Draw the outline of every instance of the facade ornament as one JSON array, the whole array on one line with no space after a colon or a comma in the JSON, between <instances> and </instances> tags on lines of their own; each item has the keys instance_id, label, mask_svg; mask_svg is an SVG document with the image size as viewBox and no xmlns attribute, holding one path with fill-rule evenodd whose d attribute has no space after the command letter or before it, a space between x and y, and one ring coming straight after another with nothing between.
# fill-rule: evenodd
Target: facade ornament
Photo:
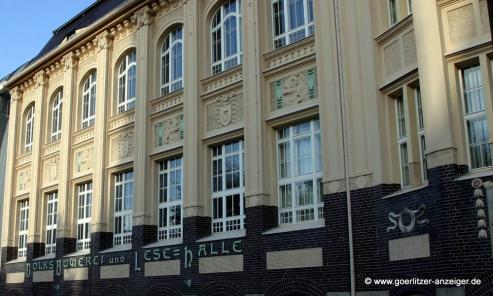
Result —
<instances>
[{"instance_id":1,"label":"facade ornament","mask_svg":"<svg viewBox=\"0 0 493 296\"><path fill-rule=\"evenodd\" d=\"M35 87L44 86L48 83L48 77L43 69L34 75L34 79Z\"/></svg>"},{"instance_id":2,"label":"facade ornament","mask_svg":"<svg viewBox=\"0 0 493 296\"><path fill-rule=\"evenodd\" d=\"M46 170L48 177L48 181L54 181L58 179L59 175L59 161L60 161L59 157L56 157L47 162L46 169Z\"/></svg>"},{"instance_id":3,"label":"facade ornament","mask_svg":"<svg viewBox=\"0 0 493 296\"><path fill-rule=\"evenodd\" d=\"M130 157L133 153L133 131L122 131L117 137L115 141L115 142L112 155L112 159L119 160L121 160Z\"/></svg>"},{"instance_id":4,"label":"facade ornament","mask_svg":"<svg viewBox=\"0 0 493 296\"><path fill-rule=\"evenodd\" d=\"M80 173L91 169L91 164L92 160L91 155L92 157L92 149L85 149L85 150L77 152L75 156L76 166L75 164L75 169L77 173Z\"/></svg>"},{"instance_id":5,"label":"facade ornament","mask_svg":"<svg viewBox=\"0 0 493 296\"><path fill-rule=\"evenodd\" d=\"M473 194L476 199L475 202L475 207L477 210L477 217L478 239L488 239L487 228L488 228L486 220L486 214L484 208L485 208L483 188L487 189L488 188L493 188L493 182L489 181L483 182L480 178L472 180L471 185L474 189L474 193Z\"/></svg>"},{"instance_id":6,"label":"facade ornament","mask_svg":"<svg viewBox=\"0 0 493 296\"><path fill-rule=\"evenodd\" d=\"M219 125L224 127L229 125L231 123L233 116L233 112L237 110L235 110L232 105L234 100L234 94L229 94L219 97L217 101L217 122Z\"/></svg>"},{"instance_id":7,"label":"facade ornament","mask_svg":"<svg viewBox=\"0 0 493 296\"><path fill-rule=\"evenodd\" d=\"M429 223L429 220L424 218L423 217L425 213L426 207L425 205L421 205L418 209L412 210L406 207L398 214L391 212L388 215L388 220L394 225L387 227L387 232L394 230L398 227L401 233L409 233L415 229L416 225L420 225Z\"/></svg>"},{"instance_id":8,"label":"facade ornament","mask_svg":"<svg viewBox=\"0 0 493 296\"><path fill-rule=\"evenodd\" d=\"M209 131L218 129L226 127L241 122L243 114L241 99L241 94L236 92L232 92L230 93L218 96L214 103L210 104L208 108L208 112L207 127Z\"/></svg>"},{"instance_id":9,"label":"facade ornament","mask_svg":"<svg viewBox=\"0 0 493 296\"><path fill-rule=\"evenodd\" d=\"M71 52L70 53L66 55L62 58L62 62L63 68L65 71L70 70L72 70L76 68L78 63L78 60L75 54L76 53Z\"/></svg>"},{"instance_id":10,"label":"facade ornament","mask_svg":"<svg viewBox=\"0 0 493 296\"><path fill-rule=\"evenodd\" d=\"M22 87L16 86L10 90L11 102L11 103L18 102L22 101L22 96L23 94L21 88Z\"/></svg>"},{"instance_id":11,"label":"facade ornament","mask_svg":"<svg viewBox=\"0 0 493 296\"><path fill-rule=\"evenodd\" d=\"M94 41L95 44L98 52L103 51L101 50L106 50L111 48L113 42L113 38L109 31L106 30L97 36Z\"/></svg>"},{"instance_id":12,"label":"facade ornament","mask_svg":"<svg viewBox=\"0 0 493 296\"><path fill-rule=\"evenodd\" d=\"M29 189L31 182L31 173L30 169L27 169L23 171L22 170L19 174L18 181L18 191L23 191Z\"/></svg>"},{"instance_id":13,"label":"facade ornament","mask_svg":"<svg viewBox=\"0 0 493 296\"><path fill-rule=\"evenodd\" d=\"M153 23L154 18L152 9L148 6L145 6L145 7L135 13L134 17L134 22L136 22L137 28L137 30L141 28L141 27L148 26Z\"/></svg>"}]
</instances>

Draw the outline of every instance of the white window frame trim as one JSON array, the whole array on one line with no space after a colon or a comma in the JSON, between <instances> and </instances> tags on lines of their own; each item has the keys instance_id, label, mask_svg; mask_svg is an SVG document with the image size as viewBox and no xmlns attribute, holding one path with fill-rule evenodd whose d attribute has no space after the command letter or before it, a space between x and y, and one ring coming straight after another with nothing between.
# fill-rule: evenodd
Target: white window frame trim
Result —
<instances>
[{"instance_id":1,"label":"white window frame trim","mask_svg":"<svg viewBox=\"0 0 493 296\"><path fill-rule=\"evenodd\" d=\"M157 196L158 200L158 214L157 212L158 220L158 239L159 241L179 238L183 237L183 175L183 157L177 157L158 162L158 191ZM160 198L159 192L161 189L159 185L159 179L162 174L167 174L167 195L169 200L171 187L170 178L170 173L178 171L179 170L181 171L180 176L181 197L179 200L163 202L159 202ZM169 226L169 219L170 207L180 206L180 225ZM159 227L160 217L159 211L164 208L166 209L167 227ZM178 159L180 159L181 163L179 167L170 168L170 162ZM177 229L179 230L179 236L171 237L169 233ZM166 161L167 169L161 171L161 164ZM160 232L164 230L166 234L164 238L160 238Z\"/></svg>"},{"instance_id":2,"label":"white window frame trim","mask_svg":"<svg viewBox=\"0 0 493 296\"><path fill-rule=\"evenodd\" d=\"M166 95L174 92L184 88L184 57L185 59L184 52L184 36L183 25L179 24L172 28L172 30L167 34L162 43L161 49L160 60L160 91L161 95ZM182 66L181 64L182 70L182 74L180 78L173 80L171 78L174 67L172 51L172 48L179 43L181 43L182 49ZM166 55L169 55L169 81L163 84L163 60ZM171 41L171 35L180 27L182 31L182 36L180 40ZM170 39L169 46L168 50L164 50L164 46L168 38ZM181 87L173 90L172 87L174 84L180 82L181 82ZM166 87L168 87L168 92L164 92Z\"/></svg>"},{"instance_id":3,"label":"white window frame trim","mask_svg":"<svg viewBox=\"0 0 493 296\"><path fill-rule=\"evenodd\" d=\"M133 214L134 194L133 190L131 194L132 208L125 210L125 198L124 191L125 185L130 183L134 183L134 178L133 171L124 171L126 172L121 172L114 175L114 192L113 196L114 202L113 209L114 207L113 228L113 246L123 245L127 245L132 243L132 237L133 231L128 232L124 232L124 229L123 229L125 217L130 217L130 227L134 226L133 225ZM122 186L122 210L117 211L116 206L117 206L116 199L116 190L117 186ZM117 217L121 217L122 220L121 229L122 232L118 234L115 233L116 227L116 221ZM122 175L122 181L117 181L117 176ZM132 178L128 180L127 174L132 173Z\"/></svg>"},{"instance_id":4,"label":"white window frame trim","mask_svg":"<svg viewBox=\"0 0 493 296\"><path fill-rule=\"evenodd\" d=\"M419 85L414 89L414 93L416 112L416 126L418 133L418 143L420 155L421 179L422 182L424 182L428 179L427 176L427 165L425 165L426 157L426 151L425 147L423 147L421 139L424 138L425 144L426 146L425 126L424 121L424 117L422 101L422 95ZM420 126L420 104L423 118L423 126Z\"/></svg>"},{"instance_id":5,"label":"white window frame trim","mask_svg":"<svg viewBox=\"0 0 493 296\"><path fill-rule=\"evenodd\" d=\"M95 114L90 115L90 111L96 103L96 99L97 93L96 94L97 80L97 73L94 69L89 75L83 85L82 91L83 91L82 97L81 128L83 129L94 125L95 119ZM87 102L88 115L85 119L84 114L84 109L86 100ZM92 96L91 94L94 87L95 91L94 100L92 100ZM86 85L89 86L86 91ZM92 79L94 75L94 81ZM95 111L96 106L94 106Z\"/></svg>"},{"instance_id":6,"label":"white window frame trim","mask_svg":"<svg viewBox=\"0 0 493 296\"><path fill-rule=\"evenodd\" d=\"M387 0L388 14L389 23L389 27L393 27L394 26L398 23L399 23L399 1L397 0ZM393 1L395 4L395 8L396 18L395 23L393 23L392 18L391 10L390 6L390 2Z\"/></svg>"},{"instance_id":7,"label":"white window frame trim","mask_svg":"<svg viewBox=\"0 0 493 296\"><path fill-rule=\"evenodd\" d=\"M314 34L310 35L310 27L313 26L314 31L314 19L310 23L308 19L309 17L308 2L311 0L303 0L303 8L304 12L305 24L297 28L296 30L292 31L289 27L290 16L289 15L289 3L288 5L289 0L284 0L283 4L284 14L284 21L285 31L283 34L276 36L275 33L275 18L274 14L273 5L282 0L271 0L271 6L272 14L271 12L272 26L273 46L274 50L279 49L302 40L302 39L299 40L294 42L290 42L289 35L294 32L301 31L303 28L305 31L305 36L303 39L309 37ZM283 38L286 38L286 44L282 46L276 48L276 41Z\"/></svg>"},{"instance_id":8,"label":"white window frame trim","mask_svg":"<svg viewBox=\"0 0 493 296\"><path fill-rule=\"evenodd\" d=\"M135 74L135 87L137 87L137 54L136 49L131 49L133 50L129 51L121 61L118 67L117 88L117 114L125 112L131 110L135 108L135 104L136 96L129 99L129 71L132 66L135 66L136 69ZM124 101L120 102L120 81L122 77L125 81L124 97ZM125 61L126 66L124 71L120 71L121 67ZM135 61L129 62L131 55L135 55Z\"/></svg>"},{"instance_id":9,"label":"white window frame trim","mask_svg":"<svg viewBox=\"0 0 493 296\"><path fill-rule=\"evenodd\" d=\"M29 216L29 200L22 200L18 202L19 209L18 230L18 258L25 258L27 254L27 243ZM24 221L25 229L22 229L22 221L21 223L22 212L25 212L25 217ZM21 246L21 237L24 237L24 246Z\"/></svg>"},{"instance_id":10,"label":"white window frame trim","mask_svg":"<svg viewBox=\"0 0 493 296\"><path fill-rule=\"evenodd\" d=\"M398 111L399 98L394 98L395 112L396 126L396 130L398 149L399 161L401 188L409 187L411 184L410 176L409 159L409 143L408 139L409 135L409 121L408 114L407 97L402 94L402 102L404 109L404 124L405 124L404 128L406 132L406 136L401 136L399 133L400 124L399 119L399 109ZM404 180L403 169L403 158L401 146L405 144L406 145L407 153L407 167L409 175L409 181L408 179L409 184L405 184Z\"/></svg>"},{"instance_id":11,"label":"white window frame trim","mask_svg":"<svg viewBox=\"0 0 493 296\"><path fill-rule=\"evenodd\" d=\"M49 218L51 214L53 222L58 220L57 214L58 216L58 192L54 191L56 192L51 192L47 194L46 213L46 226L45 233L46 237L45 250L45 255L52 254L56 252L56 240L57 222L49 224ZM49 231L54 232L55 240L54 242L49 243L50 238L49 237ZM50 203L51 207L52 211L50 213Z\"/></svg>"},{"instance_id":12,"label":"white window frame trim","mask_svg":"<svg viewBox=\"0 0 493 296\"><path fill-rule=\"evenodd\" d=\"M51 141L54 142L60 139L61 138L62 126L62 119L63 97L63 90L58 90L56 94L53 99L52 108L52 124ZM57 115L57 119L55 123L55 114Z\"/></svg>"},{"instance_id":13,"label":"white window frame trim","mask_svg":"<svg viewBox=\"0 0 493 296\"><path fill-rule=\"evenodd\" d=\"M211 225L212 233L225 233L244 229L245 225L244 192L245 187L244 182L244 140L234 140L211 148L211 175L210 179L211 183ZM226 158L235 155L239 155L239 182L240 186L238 188L224 189L226 186ZM235 216L227 217L226 218L227 208L226 196L240 195L240 214ZM222 190L215 192L213 190L213 180L214 175L213 168L213 161L221 159L222 171L221 177L222 181ZM214 219L214 201L217 197L222 199L222 218ZM239 151L226 154L225 149L227 144L239 143ZM233 230L227 230L227 222L238 220L240 220L240 228ZM218 231L214 232L214 222L222 222L222 231ZM221 155L217 156L213 156L213 149L219 147L221 150Z\"/></svg>"},{"instance_id":14,"label":"white window frame trim","mask_svg":"<svg viewBox=\"0 0 493 296\"><path fill-rule=\"evenodd\" d=\"M230 57L226 58L225 47L225 39L226 34L225 30L224 5L227 1L228 2L232 0L227 0L222 2L218 9L214 13L210 23L210 33L211 67L211 74L214 75L219 74L232 68L236 66L241 65L243 60L242 37L243 33L241 27L243 23L241 4L242 6L242 0L235 0L238 8L236 12L227 16L233 16L237 18L237 28L238 32L237 41L237 50L236 54ZM213 53L214 44L212 40L212 34L219 29L220 27L221 33L221 57L219 61L213 62L214 58ZM225 62L234 59L238 60L235 66L225 69ZM215 27L213 27L213 22L215 17L218 12L220 15L220 23ZM214 71L214 67L221 64L221 70L217 72Z\"/></svg>"},{"instance_id":15,"label":"white window frame trim","mask_svg":"<svg viewBox=\"0 0 493 296\"><path fill-rule=\"evenodd\" d=\"M316 134L321 135L321 129L315 130L315 120L320 122L318 118L292 124L285 127L290 129L289 137L284 139L279 139L279 128L276 132L276 160L277 180L278 212L279 225L297 225L305 223L312 223L318 221L324 221L324 218L319 218L320 214L320 206L322 209L322 215L324 202L320 203L318 199L321 193L319 191L320 189L317 181L323 179L323 170L320 166L320 171L298 176L294 176L297 164L295 156L294 141L297 138L302 138L307 136L308 134L294 136L293 129L296 125L308 122L310 125L310 133L312 160L312 169L315 170L316 166ZM304 182L312 180L313 186L313 203L310 205L298 206L295 192L296 188L295 184L299 182ZM290 151L289 160L291 164L290 167L290 176L285 178L281 179L280 165L279 144L288 142L290 145ZM282 202L281 197L281 192L279 188L284 185L291 185L291 209L282 209L281 206ZM308 210L312 208L314 209L314 220L298 221L296 213L299 210ZM291 212L292 218L292 223L282 223L281 213L285 213L287 212Z\"/></svg>"},{"instance_id":16,"label":"white window frame trim","mask_svg":"<svg viewBox=\"0 0 493 296\"><path fill-rule=\"evenodd\" d=\"M93 184L92 182L93 181L78 185L77 204L77 226L76 233L77 237L76 246L77 251L85 250L90 249L91 237L91 227L93 199L92 192ZM87 230L88 236L87 238L79 239L79 225L82 225L83 237ZM82 218L78 215L82 207L85 218ZM91 210L89 217L86 217L86 213L89 206ZM81 196L84 200L84 204L81 207ZM88 201L88 196L90 196L91 200L90 205Z\"/></svg>"},{"instance_id":17,"label":"white window frame trim","mask_svg":"<svg viewBox=\"0 0 493 296\"><path fill-rule=\"evenodd\" d=\"M35 106L33 103L29 108L29 109L26 115L25 130L25 143L24 147L26 153L32 151L33 142L34 136L34 130L35 110Z\"/></svg>"}]
</instances>

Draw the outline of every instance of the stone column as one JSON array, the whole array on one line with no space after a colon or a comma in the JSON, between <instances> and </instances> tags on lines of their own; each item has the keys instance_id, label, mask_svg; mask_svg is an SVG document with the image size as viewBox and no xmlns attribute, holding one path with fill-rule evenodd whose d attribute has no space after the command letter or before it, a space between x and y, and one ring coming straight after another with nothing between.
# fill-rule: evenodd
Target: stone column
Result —
<instances>
[{"instance_id":1,"label":"stone column","mask_svg":"<svg viewBox=\"0 0 493 296\"><path fill-rule=\"evenodd\" d=\"M48 78L42 69L40 72L36 73L34 78L36 87L35 94L35 109L32 152L31 157L31 184L29 202L28 237L27 241L28 243L27 260L31 260L44 254L44 244L40 243L41 236L41 232L43 228L40 222L43 214L41 211L43 207L42 206L43 198L40 193L40 170L43 168L40 166L41 158L41 147L43 143L43 130L46 120L44 111L48 102L47 91Z\"/></svg>"},{"instance_id":2,"label":"stone column","mask_svg":"<svg viewBox=\"0 0 493 296\"><path fill-rule=\"evenodd\" d=\"M150 123L149 117L150 81L151 79L149 63L152 52L151 44L151 25L153 21L152 9L147 6L136 12L137 27L137 31L136 35L138 47L136 52L137 56L137 94L135 112L135 143L139 143L135 145L134 166L134 198L133 221L133 243L134 247L142 246L157 240L157 225L151 225L151 221L153 206L153 197L151 187L152 171L151 169L152 165L149 157Z\"/></svg>"},{"instance_id":3,"label":"stone column","mask_svg":"<svg viewBox=\"0 0 493 296\"><path fill-rule=\"evenodd\" d=\"M75 252L75 244L76 240L72 232L73 228L72 213L70 212L72 199L71 180L71 167L72 133L73 121L72 114L73 105L76 99L75 87L75 83L77 71L77 60L74 53L69 53L62 59L62 63L65 70L63 87L62 128L60 148L59 186L58 191L58 209L57 232L57 254L64 255L68 253Z\"/></svg>"},{"instance_id":4,"label":"stone column","mask_svg":"<svg viewBox=\"0 0 493 296\"><path fill-rule=\"evenodd\" d=\"M201 141L203 128L202 126L204 113L200 96L200 91L201 71L200 64L204 62L199 57L201 51L196 49L201 47L200 40L201 24L199 23L201 12L199 5L199 1L187 1L184 7L184 16L185 20L184 29L184 101L183 105L184 121L184 146L183 150L184 196L183 204L184 212L184 242L188 237L193 240L200 236L210 233L210 218L204 216L210 216L206 211L206 200L209 195L201 190L203 187L205 177L203 175L205 163L204 154L204 147Z\"/></svg>"},{"instance_id":5,"label":"stone column","mask_svg":"<svg viewBox=\"0 0 493 296\"><path fill-rule=\"evenodd\" d=\"M413 13L418 65L424 117L426 127L427 155L429 169L440 166L456 163L456 149L451 128L453 124L451 116L451 105L448 99L447 89L446 66L443 60L443 45L441 41L440 28L441 22L436 1L413 1ZM440 109L440 113L435 111Z\"/></svg>"},{"instance_id":6,"label":"stone column","mask_svg":"<svg viewBox=\"0 0 493 296\"><path fill-rule=\"evenodd\" d=\"M20 110L20 106L22 106L22 92L17 86L10 91L11 95L9 121L7 129L8 142L5 178L4 199L3 211L2 216L3 220L2 225L2 259L8 260L12 259L7 256L8 253L7 248L14 248L15 222L14 220L17 207L13 201L13 197L15 190L15 166L19 142L22 129L22 110Z\"/></svg>"},{"instance_id":7,"label":"stone column","mask_svg":"<svg viewBox=\"0 0 493 296\"><path fill-rule=\"evenodd\" d=\"M107 138L106 134L107 124L107 115L109 108L111 83L110 78L111 60L112 38L108 31L104 31L96 37L95 42L97 45L97 67L96 102L94 134L94 151L100 151L100 153L94 153L93 157L94 161L93 178L93 193L91 237L91 249L95 252L112 246L112 234L108 227L108 223L105 211L107 204L107 199L105 187L106 185L106 162L107 158L106 151Z\"/></svg>"}]
</instances>

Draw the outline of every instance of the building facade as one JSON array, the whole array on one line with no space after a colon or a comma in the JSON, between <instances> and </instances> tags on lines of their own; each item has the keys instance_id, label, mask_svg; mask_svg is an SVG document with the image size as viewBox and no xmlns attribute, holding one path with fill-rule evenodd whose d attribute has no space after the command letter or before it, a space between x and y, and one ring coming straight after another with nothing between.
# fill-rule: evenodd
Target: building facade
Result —
<instances>
[{"instance_id":1,"label":"building facade","mask_svg":"<svg viewBox=\"0 0 493 296\"><path fill-rule=\"evenodd\" d=\"M487 0L261 0L100 0L57 30L38 56L6 81L11 95L2 232L1 295L321 295L399 296L491 295L493 291L493 174L491 148L493 137L493 55ZM443 281L425 285L417 282L379 284L377 279L416 279L468 279L469 284Z\"/></svg>"}]
</instances>

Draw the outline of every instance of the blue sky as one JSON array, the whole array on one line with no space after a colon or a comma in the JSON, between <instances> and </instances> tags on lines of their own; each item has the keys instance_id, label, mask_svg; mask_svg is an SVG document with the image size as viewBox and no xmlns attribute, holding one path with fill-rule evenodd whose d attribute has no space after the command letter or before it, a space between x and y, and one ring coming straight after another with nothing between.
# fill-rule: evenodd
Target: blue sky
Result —
<instances>
[{"instance_id":1,"label":"blue sky","mask_svg":"<svg viewBox=\"0 0 493 296\"><path fill-rule=\"evenodd\" d=\"M53 31L94 2L96 0L0 0L2 28L0 31L0 60L0 79L27 61L36 56L51 36Z\"/></svg>"}]
</instances>

